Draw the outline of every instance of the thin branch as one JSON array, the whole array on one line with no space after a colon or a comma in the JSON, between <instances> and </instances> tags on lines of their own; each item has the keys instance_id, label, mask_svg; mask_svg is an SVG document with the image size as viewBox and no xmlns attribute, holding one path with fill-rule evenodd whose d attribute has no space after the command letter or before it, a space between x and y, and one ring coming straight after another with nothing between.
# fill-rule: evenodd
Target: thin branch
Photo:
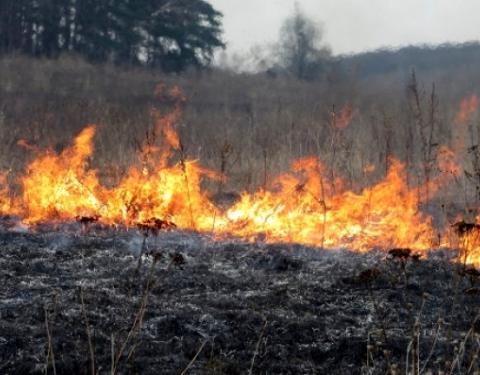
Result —
<instances>
[{"instance_id":1,"label":"thin branch","mask_svg":"<svg viewBox=\"0 0 480 375\"><path fill-rule=\"evenodd\" d=\"M94 375L96 374L95 369L95 354L92 342L92 338L91 333L90 326L86 312L84 300L83 290L84 289L80 288L80 298L82 309L82 315L84 320L85 326L88 342L90 358L91 368L91 374Z\"/></svg>"},{"instance_id":2,"label":"thin branch","mask_svg":"<svg viewBox=\"0 0 480 375\"><path fill-rule=\"evenodd\" d=\"M191 367L195 362L205 346L207 344L208 340L205 340L202 344L199 349L195 355L186 367L180 374L181 375L185 375Z\"/></svg>"},{"instance_id":3,"label":"thin branch","mask_svg":"<svg viewBox=\"0 0 480 375\"><path fill-rule=\"evenodd\" d=\"M248 374L250 375L252 374L255 361L256 358L258 354L261 341L264 335L269 322L268 323L268 319L266 319L262 329L258 340L256 345L254 354L252 358L250 368Z\"/></svg>"},{"instance_id":4,"label":"thin branch","mask_svg":"<svg viewBox=\"0 0 480 375\"><path fill-rule=\"evenodd\" d=\"M51 359L51 361L54 375L56 375L57 374L56 369L54 351L53 347L51 334L49 326L48 315L47 307L44 307L45 317L45 325L47 334L48 344L47 362L46 365L46 373L48 373L48 367Z\"/></svg>"}]
</instances>

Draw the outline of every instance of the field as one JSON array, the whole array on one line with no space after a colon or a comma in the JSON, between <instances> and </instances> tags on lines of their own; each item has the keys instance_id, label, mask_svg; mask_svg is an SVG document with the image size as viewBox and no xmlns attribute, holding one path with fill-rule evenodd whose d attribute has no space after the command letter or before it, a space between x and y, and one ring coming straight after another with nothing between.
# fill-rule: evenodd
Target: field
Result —
<instances>
[{"instance_id":1,"label":"field","mask_svg":"<svg viewBox=\"0 0 480 375\"><path fill-rule=\"evenodd\" d=\"M214 69L166 75L147 69L92 65L71 56L52 61L13 56L0 59L0 185L0 242L2 246L0 281L0 373L305 373L378 374L475 373L479 371L478 311L480 248L480 227L476 222L480 188L480 127L477 92L480 76L475 69L400 70L364 77L353 72L310 82L272 72L249 74Z\"/></svg>"},{"instance_id":2,"label":"field","mask_svg":"<svg viewBox=\"0 0 480 375\"><path fill-rule=\"evenodd\" d=\"M2 144L2 168L18 172L34 155L16 144L21 139L36 147L52 146L58 151L63 149L83 127L89 124L97 124L96 149L93 165L100 168L105 178L117 179L137 158L138 149L152 125L152 106L167 113L171 102L155 95L157 85L179 86L186 98L177 127L189 157L200 160L203 166L222 171L227 176L228 189L236 191L252 191L270 181L276 174L286 171L292 161L301 157L315 155L346 179L350 187L356 189L384 176L389 157L393 156L407 163L409 175L421 175L425 160L423 140L433 125L431 143L453 147L457 138L464 142L464 152L477 141L476 112L463 129L456 121L462 100L475 94L480 77L472 68L428 70L417 74L416 85L412 86L411 71L403 71L358 78L353 74L323 81L307 82L280 76L237 74L228 71L192 72L181 75L164 75L151 71L114 68L108 65L94 66L73 58L39 61L21 57L9 57L1 59L0 70L2 81L0 89ZM350 108L352 117L347 126L339 131L332 125L332 112L339 117L344 108ZM375 172L365 177L365 166L375 166ZM465 167L473 174L470 157L466 156ZM468 142L469 128L473 130L473 138ZM433 83L435 87L433 106L431 93ZM466 183L467 190L474 190L474 185Z\"/></svg>"},{"instance_id":3,"label":"field","mask_svg":"<svg viewBox=\"0 0 480 375\"><path fill-rule=\"evenodd\" d=\"M449 260L456 254L448 251L432 252L427 259L402 258L379 251L362 254L345 251L330 251L293 245L230 242L213 242L210 238L190 233L167 233L147 240L147 249L139 259L143 238L136 233L92 229L89 235L79 236L74 225L53 231L40 231L35 234L2 232L2 295L0 335L1 369L3 373L41 373L55 369L59 373L89 373L93 366L101 373L181 373L188 369L191 373L220 374L262 373L306 374L327 373L355 374L366 373L398 373L407 366L413 374L424 370L458 373L473 373L478 370L478 275L466 273Z\"/></svg>"}]
</instances>

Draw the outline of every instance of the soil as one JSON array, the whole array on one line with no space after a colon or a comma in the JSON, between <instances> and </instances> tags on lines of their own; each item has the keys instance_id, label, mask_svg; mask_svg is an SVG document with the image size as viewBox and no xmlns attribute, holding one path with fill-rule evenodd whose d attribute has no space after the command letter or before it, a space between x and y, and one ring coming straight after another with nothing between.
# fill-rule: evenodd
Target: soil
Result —
<instances>
[{"instance_id":1,"label":"soil","mask_svg":"<svg viewBox=\"0 0 480 375\"><path fill-rule=\"evenodd\" d=\"M179 374L183 372L194 374L380 374L408 369L461 372L479 370L478 354L480 325L476 320L480 305L476 272L454 262L455 251L437 250L420 259L377 250L366 253L355 253L344 249L326 250L284 244L246 243L232 239L214 240L208 236L178 231L167 231L146 237L137 231L87 227L74 224L60 227L46 226L28 230L15 226L0 231L0 374L56 373L61 374L91 374L93 359L95 372L126 374Z\"/></svg>"}]
</instances>

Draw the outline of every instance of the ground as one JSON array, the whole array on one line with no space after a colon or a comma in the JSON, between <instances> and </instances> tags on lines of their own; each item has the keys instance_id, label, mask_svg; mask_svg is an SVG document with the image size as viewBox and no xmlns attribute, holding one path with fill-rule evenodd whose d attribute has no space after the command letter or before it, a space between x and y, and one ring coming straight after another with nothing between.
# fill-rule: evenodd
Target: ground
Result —
<instances>
[{"instance_id":1,"label":"ground","mask_svg":"<svg viewBox=\"0 0 480 375\"><path fill-rule=\"evenodd\" d=\"M476 315L480 304L475 271L452 262L453 251L436 251L421 259L391 255L378 249L367 253L307 248L297 245L249 243L233 240L213 240L209 236L182 232L166 232L146 239L136 230L88 229L74 225L60 228L37 228L33 231L4 230L0 232L0 374L52 373L63 374L92 373L92 360L97 373L178 374L185 370L192 374L380 374L405 372L406 365L412 371L429 370L471 373L479 369Z\"/></svg>"}]
</instances>

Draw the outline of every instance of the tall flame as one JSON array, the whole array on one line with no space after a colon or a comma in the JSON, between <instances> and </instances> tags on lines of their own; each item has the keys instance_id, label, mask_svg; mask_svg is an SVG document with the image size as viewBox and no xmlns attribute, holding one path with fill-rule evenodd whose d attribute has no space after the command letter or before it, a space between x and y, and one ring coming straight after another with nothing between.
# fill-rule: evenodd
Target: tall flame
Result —
<instances>
[{"instance_id":1,"label":"tall flame","mask_svg":"<svg viewBox=\"0 0 480 375\"><path fill-rule=\"evenodd\" d=\"M75 139L74 145L57 154L50 150L33 161L27 168L26 175L22 178L23 198L19 205L23 207L26 221L30 223L46 220L59 219L70 219L78 215L93 215L100 211L102 204L100 198L102 189L98 181L95 171L87 168L88 160L93 151L93 144L92 140L95 133L95 126L87 126Z\"/></svg>"}]
</instances>

